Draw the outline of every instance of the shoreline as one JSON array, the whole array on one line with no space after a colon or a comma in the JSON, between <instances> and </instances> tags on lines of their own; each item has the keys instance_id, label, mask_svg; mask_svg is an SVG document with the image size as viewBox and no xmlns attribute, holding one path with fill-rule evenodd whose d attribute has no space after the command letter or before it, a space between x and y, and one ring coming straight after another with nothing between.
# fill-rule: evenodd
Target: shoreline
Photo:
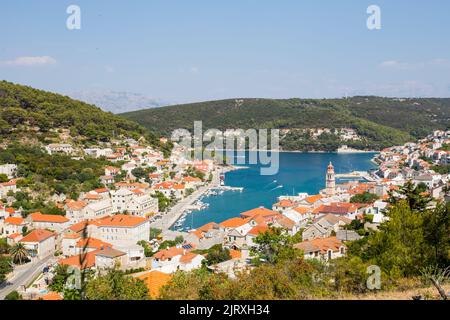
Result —
<instances>
[{"instance_id":1,"label":"shoreline","mask_svg":"<svg viewBox=\"0 0 450 320\"><path fill-rule=\"evenodd\" d=\"M213 189L220 187L220 175L233 171L238 170L245 169L248 167L241 167L233 165L229 165L225 167L222 167L219 173L216 169L213 173L213 178L211 182L201 187L192 193L192 194L176 203L173 207L171 207L167 213L162 216L161 220L156 221L150 224L151 227L160 229L163 231L169 230L183 215L186 212L187 208L204 196L207 192Z\"/></svg>"},{"instance_id":2,"label":"shoreline","mask_svg":"<svg viewBox=\"0 0 450 320\"><path fill-rule=\"evenodd\" d=\"M209 191L216 188L220 187L220 175L225 174L232 171L248 169L249 167L234 164L232 165L218 166L219 170L215 170L213 173L213 180L209 184L202 187L197 190L191 195L175 204L166 215L164 215L162 219L164 219L167 215L168 223L164 224L162 220L160 229L165 230L170 230L183 215L186 212L187 208L200 199ZM369 171L364 171L360 177L368 181L377 181L370 175ZM290 151L278 151L278 150L274 152L299 153L327 153L340 154L336 152L312 152ZM374 156L370 161L378 167L379 167L379 163L375 162L376 157ZM380 152L374 151L368 151L364 152L355 152L360 153L368 154L372 153L375 154ZM152 223L152 227L155 227ZM158 220L155 224L159 222Z\"/></svg>"},{"instance_id":3,"label":"shoreline","mask_svg":"<svg viewBox=\"0 0 450 320\"><path fill-rule=\"evenodd\" d=\"M311 151L291 150L281 150L277 149L273 150L269 149L266 150L262 149L251 149L253 150L245 149L218 149L216 150L207 150L210 151L217 151L230 152L228 151L237 152L264 152L285 153L306 153L304 154L313 153L320 153L341 154L357 154L359 153L364 154L375 153L379 153L382 151L370 150L348 150L340 152L338 151L325 151L315 150Z\"/></svg>"}]
</instances>

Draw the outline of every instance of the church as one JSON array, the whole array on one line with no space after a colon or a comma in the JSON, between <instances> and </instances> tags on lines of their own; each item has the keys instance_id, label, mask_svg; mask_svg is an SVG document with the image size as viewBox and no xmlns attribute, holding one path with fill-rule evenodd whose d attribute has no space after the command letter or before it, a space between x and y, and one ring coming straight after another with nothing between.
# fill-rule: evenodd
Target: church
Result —
<instances>
[{"instance_id":1,"label":"church","mask_svg":"<svg viewBox=\"0 0 450 320\"><path fill-rule=\"evenodd\" d=\"M326 182L325 186L326 186L324 190L321 190L321 194L322 194L329 197L336 195L336 181L334 167L332 163L333 162L330 162L327 168L326 177Z\"/></svg>"}]
</instances>

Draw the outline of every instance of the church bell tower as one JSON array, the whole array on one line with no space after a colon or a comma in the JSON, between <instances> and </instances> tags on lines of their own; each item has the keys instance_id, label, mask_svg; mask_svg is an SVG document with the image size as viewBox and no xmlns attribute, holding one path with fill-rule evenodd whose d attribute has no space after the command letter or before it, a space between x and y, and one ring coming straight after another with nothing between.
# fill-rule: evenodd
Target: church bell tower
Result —
<instances>
[{"instance_id":1,"label":"church bell tower","mask_svg":"<svg viewBox=\"0 0 450 320\"><path fill-rule=\"evenodd\" d=\"M334 168L331 162L330 163L328 166L326 176L326 194L331 196L335 194L335 173Z\"/></svg>"}]
</instances>

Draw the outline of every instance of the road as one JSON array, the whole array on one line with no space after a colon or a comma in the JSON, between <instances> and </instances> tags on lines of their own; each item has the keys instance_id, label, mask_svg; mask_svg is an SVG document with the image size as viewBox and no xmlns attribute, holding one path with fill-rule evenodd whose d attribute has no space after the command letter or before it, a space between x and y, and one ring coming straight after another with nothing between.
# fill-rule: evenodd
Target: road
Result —
<instances>
[{"instance_id":1,"label":"road","mask_svg":"<svg viewBox=\"0 0 450 320\"><path fill-rule=\"evenodd\" d=\"M51 255L39 261L35 262L26 268L17 270L14 271L14 275L12 279L7 280L4 284L0 285L0 300L4 300L5 297L11 292L18 289L22 286L27 286L29 283L31 281L41 273L43 269L54 257Z\"/></svg>"},{"instance_id":2,"label":"road","mask_svg":"<svg viewBox=\"0 0 450 320\"><path fill-rule=\"evenodd\" d=\"M191 205L201 197L208 189L220 186L219 172L214 172L212 182L205 186L201 187L185 199L181 200L177 203L170 209L168 213L164 214L161 219L154 221L156 222L151 223L151 227L154 228L160 229L164 231L169 229L181 216L185 210L186 207Z\"/></svg>"}]
</instances>

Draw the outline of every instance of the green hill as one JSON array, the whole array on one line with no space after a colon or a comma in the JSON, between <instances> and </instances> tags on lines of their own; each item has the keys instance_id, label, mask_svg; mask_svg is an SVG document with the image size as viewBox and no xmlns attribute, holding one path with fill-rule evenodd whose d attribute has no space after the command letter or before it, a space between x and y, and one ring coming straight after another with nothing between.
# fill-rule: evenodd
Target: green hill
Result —
<instances>
[{"instance_id":1,"label":"green hill","mask_svg":"<svg viewBox=\"0 0 450 320\"><path fill-rule=\"evenodd\" d=\"M164 134L170 134L174 129L181 128L192 129L195 120L202 120L204 130L211 128L223 129L243 128L269 128L290 129L288 133L283 136L281 143L284 148L290 150L335 150L339 145L346 144L355 148L364 149L378 149L388 146L399 144L425 136L433 130L447 128L450 117L450 99L398 99L375 97L356 97L347 99L289 99L285 100L265 99L243 99L239 102L233 99L172 106L154 109L144 110L121 114L126 118L133 120L148 128L152 128ZM361 138L361 141L344 141L336 135L324 134L318 137L313 138L301 130L307 128L327 128L332 129L347 128L354 129Z\"/></svg>"},{"instance_id":2,"label":"green hill","mask_svg":"<svg viewBox=\"0 0 450 320\"><path fill-rule=\"evenodd\" d=\"M2 142L23 141L32 141L36 139L40 142L51 141L58 138L58 133L63 129L68 130L71 139L76 143L86 145L109 141L114 138L125 137L138 139L143 136L152 145L159 146L159 141L155 133L131 121L104 111L97 107L60 95L0 80L0 137Z\"/></svg>"}]
</instances>

